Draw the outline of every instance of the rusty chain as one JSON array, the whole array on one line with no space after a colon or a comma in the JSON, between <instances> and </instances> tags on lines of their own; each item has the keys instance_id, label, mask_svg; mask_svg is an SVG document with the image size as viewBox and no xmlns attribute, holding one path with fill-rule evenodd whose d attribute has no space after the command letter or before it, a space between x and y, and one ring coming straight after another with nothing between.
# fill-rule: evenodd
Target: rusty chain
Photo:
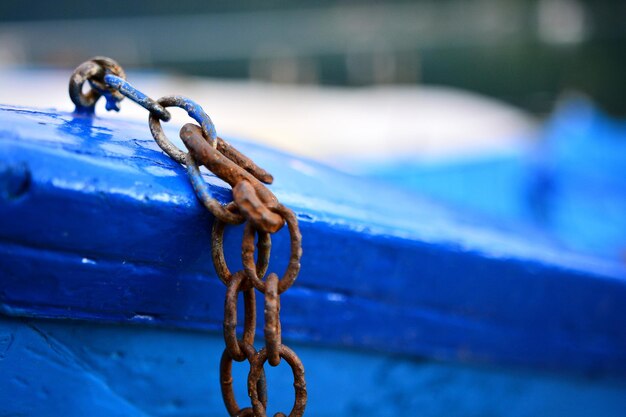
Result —
<instances>
[{"instance_id":1,"label":"rusty chain","mask_svg":"<svg viewBox=\"0 0 626 417\"><path fill-rule=\"evenodd\" d=\"M264 366L266 361L272 366L277 366L284 358L293 371L295 398L289 417L298 417L304 415L307 399L307 393L302 362L292 350L282 343L280 317L280 295L293 284L300 270L301 236L296 216L293 211L282 205L265 185L273 183L273 177L218 136L210 118L197 103L183 96L167 96L154 101L127 82L125 72L117 62L107 57L96 57L79 65L70 78L69 93L78 113L93 114L97 100L104 95L107 110L119 110L119 102L126 97L149 110L149 129L159 147L174 160L185 166L196 195L207 210L215 217L212 233L212 258L217 275L227 288L225 300L223 328L225 348L220 361L220 384L224 404L230 416L266 416L267 394ZM287 223L291 242L288 266L281 279L273 272L265 276L268 269L271 247L271 236ZM243 270L232 273L226 263L223 244L225 226L245 223L242 241L242 256ZM181 107L200 125L186 124L180 129L180 137L189 152L178 149L166 136L161 125L161 121L169 121L171 116L166 107ZM247 387L252 407L241 408L235 399L233 388L232 361L241 362L247 360L250 365ZM212 197L199 169L201 164L232 187L233 201L224 206ZM256 331L256 304L255 289L264 295L264 331L265 347L258 352L253 345ZM244 309L243 337L238 338L236 330L238 325L237 308L239 293L243 293ZM87 82L92 88L84 94L83 86ZM278 412L275 416L286 415Z\"/></svg>"}]
</instances>

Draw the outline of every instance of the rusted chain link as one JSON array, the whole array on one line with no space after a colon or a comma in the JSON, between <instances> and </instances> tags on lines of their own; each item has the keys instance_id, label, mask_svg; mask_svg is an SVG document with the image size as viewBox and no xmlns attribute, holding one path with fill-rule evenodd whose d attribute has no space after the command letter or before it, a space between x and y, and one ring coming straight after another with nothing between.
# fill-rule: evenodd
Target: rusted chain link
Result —
<instances>
[{"instance_id":1,"label":"rusted chain link","mask_svg":"<svg viewBox=\"0 0 626 417\"><path fill-rule=\"evenodd\" d=\"M237 304L239 291L244 293L244 327L243 336L241 340L244 345L253 345L256 328L256 305L254 288L250 284L241 270L233 275L228 285L225 301L225 306L223 328L225 344L227 349L233 360L242 361L247 357L239 345L236 333L237 321Z\"/></svg>"},{"instance_id":2,"label":"rusted chain link","mask_svg":"<svg viewBox=\"0 0 626 417\"><path fill-rule=\"evenodd\" d=\"M225 154L209 146L204 138L203 131L193 124L187 124L182 127L180 136L193 159L205 166L219 178L231 185L233 192L233 197L238 210L258 229L272 233L277 231L283 226L284 221L280 214L274 213L271 209L279 204L272 192L260 182L269 175L263 170L237 152ZM249 161L245 168L234 162L231 158ZM194 186L200 185L194 182Z\"/></svg>"},{"instance_id":3,"label":"rusted chain link","mask_svg":"<svg viewBox=\"0 0 626 417\"><path fill-rule=\"evenodd\" d=\"M209 117L198 104L187 98L180 96L166 96L157 100L158 104L164 107L178 107L184 109L190 117L200 124L202 132L203 142L207 141L212 147L216 147L217 139L217 135L213 123ZM173 159L182 164L185 164L185 153L172 144L163 131L158 115L150 112L149 119L149 126L153 137L159 146Z\"/></svg>"},{"instance_id":4,"label":"rusted chain link","mask_svg":"<svg viewBox=\"0 0 626 417\"><path fill-rule=\"evenodd\" d=\"M231 416L253 415L257 416L260 415L247 408L241 409L237 403L232 385L233 381L232 372L232 363L234 359L227 347L223 353L220 362L220 386L224 403L228 411ZM253 382L248 378L248 384L253 383L255 395L258 392L256 400L262 408L266 406L267 396L266 378L263 368L259 372L255 373ZM244 342L240 342L240 349L244 352L245 357L250 363L254 363L257 359L258 354L252 344L248 344Z\"/></svg>"},{"instance_id":5,"label":"rusted chain link","mask_svg":"<svg viewBox=\"0 0 626 417\"><path fill-rule=\"evenodd\" d=\"M295 398L293 407L288 417L295 417L302 416L306 407L307 395L306 384L304 374L304 368L298 356L290 349L284 345L280 345L279 350L280 357L285 359L291 368L294 380ZM264 371L263 366L268 357L266 349L261 349L251 363L251 368L248 379L248 392L252 402L255 416L266 416L266 406L264 403L263 391L259 390L257 382L264 376Z\"/></svg>"},{"instance_id":6,"label":"rusted chain link","mask_svg":"<svg viewBox=\"0 0 626 417\"><path fill-rule=\"evenodd\" d=\"M301 243L302 239L295 214L291 210L280 204L272 209L280 214L287 223L291 239L289 263L285 272L278 284L278 293L281 294L289 288L294 282L300 270L300 259L302 254ZM244 230L244 235L242 243L242 260L245 272L257 290L264 293L266 292L266 282L262 280L263 276L260 275L254 261L254 231L256 230L251 223L247 223Z\"/></svg>"},{"instance_id":7,"label":"rusted chain link","mask_svg":"<svg viewBox=\"0 0 626 417\"><path fill-rule=\"evenodd\" d=\"M119 110L119 103L125 96L148 110L150 131L158 146L174 160L185 166L194 190L201 203L215 217L212 233L212 256L216 274L227 288L224 306L223 332L226 347L220 361L220 385L224 404L230 416L266 416L267 392L264 365L266 361L272 366L277 366L283 358L293 370L295 401L288 417L299 417L304 414L307 398L304 368L298 356L282 342L280 316L280 295L292 286L299 272L302 252L302 239L295 214L281 203L265 185L273 183L273 177L218 136L210 118L197 103L183 96L169 96L154 100L127 83L124 70L114 60L104 57L96 57L77 67L70 79L69 93L78 113L93 114L97 100L104 95L107 110ZM281 279L273 272L264 278L269 266L271 247L271 235L281 229L287 223L290 237L290 256L287 268ZM224 230L226 225L245 223L242 241L242 259L243 269L232 273L226 263L224 252ZM188 152L181 151L166 137L160 121L169 121L171 116L166 107L181 107L200 125L186 124L180 129L180 136ZM250 364L247 386L252 407L241 408L236 401L233 389L232 363L246 361ZM200 172L199 165L203 165L221 179L231 185L234 201L224 205L212 196ZM256 300L255 289L264 294L264 333L265 347L257 352L253 344L256 330ZM244 319L242 338L237 337L237 309L239 293L243 293ZM83 94L82 88L87 81L92 89ZM282 412L274 416L286 416Z\"/></svg>"},{"instance_id":8,"label":"rusted chain link","mask_svg":"<svg viewBox=\"0 0 626 417\"><path fill-rule=\"evenodd\" d=\"M266 281L265 304L264 312L265 320L265 328L264 326L266 348L268 356L268 361L271 366L277 366L280 362L280 354L279 350L282 343L281 336L280 309L280 298L278 294L278 276L274 273L270 273Z\"/></svg>"},{"instance_id":9,"label":"rusted chain link","mask_svg":"<svg viewBox=\"0 0 626 417\"><path fill-rule=\"evenodd\" d=\"M223 249L223 240L225 225L223 221L216 219L213 226L212 235L212 254L214 267L218 276L223 283L228 286L232 275L227 265ZM260 276L263 277L268 269L271 246L271 239L268 233L260 231L256 231L258 238L256 245L258 252L257 260L255 266ZM252 250L254 253L254 246Z\"/></svg>"}]
</instances>

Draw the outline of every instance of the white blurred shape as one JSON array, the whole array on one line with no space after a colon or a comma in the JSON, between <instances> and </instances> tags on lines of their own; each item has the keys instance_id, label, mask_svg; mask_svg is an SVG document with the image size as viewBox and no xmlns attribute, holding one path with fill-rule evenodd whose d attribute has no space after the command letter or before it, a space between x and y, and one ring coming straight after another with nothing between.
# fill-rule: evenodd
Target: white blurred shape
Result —
<instances>
[{"instance_id":1,"label":"white blurred shape","mask_svg":"<svg viewBox=\"0 0 626 417\"><path fill-rule=\"evenodd\" d=\"M220 135L240 137L299 155L309 157L345 168L353 162L376 162L398 159L444 159L470 157L481 154L506 152L517 148L534 133L535 121L522 111L498 101L475 94L443 87L427 87L414 85L348 88L309 86L279 85L250 81L225 81L197 78L186 78L131 72L127 78L137 88L154 98L174 94L187 96L200 103L213 120ZM67 85L71 69L61 71L10 70L0 71L0 103L72 111L73 106L67 94ZM97 112L102 118L130 118L147 122L146 110L125 99L120 113L106 112L100 102ZM178 126L190 121L183 110L174 110L171 124Z\"/></svg>"}]
</instances>

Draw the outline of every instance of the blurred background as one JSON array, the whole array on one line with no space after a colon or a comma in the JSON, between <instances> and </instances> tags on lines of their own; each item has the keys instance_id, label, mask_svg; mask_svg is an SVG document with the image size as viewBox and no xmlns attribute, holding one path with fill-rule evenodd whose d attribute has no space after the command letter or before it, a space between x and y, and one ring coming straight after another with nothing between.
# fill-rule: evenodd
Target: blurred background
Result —
<instances>
[{"instance_id":1,"label":"blurred background","mask_svg":"<svg viewBox=\"0 0 626 417\"><path fill-rule=\"evenodd\" d=\"M342 170L388 181L498 221L520 222L538 228L568 248L623 261L626 257L626 182L626 125L619 119L626 114L626 2L614 0L512 0L334 1L328 0L248 2L239 0L210 2L195 0L161 1L0 1L0 103L72 110L66 83L73 67L95 55L111 56L123 65L132 84L153 97L174 94L187 95L203 105L213 119L221 135L263 142L271 147L323 161ZM145 110L125 101L118 117L145 119ZM186 120L180 111L173 116Z\"/></svg>"},{"instance_id":2,"label":"blurred background","mask_svg":"<svg viewBox=\"0 0 626 417\"><path fill-rule=\"evenodd\" d=\"M253 79L273 82L316 85L359 86L379 84L447 85L496 97L537 114L549 112L563 91L575 90L593 97L604 108L616 114L624 114L626 86L620 79L626 71L625 47L626 43L626 4L618 0L486 0L394 1L380 2L363 0L345 1L327 0L250 2L241 0L208 2L199 0L153 1L112 0L101 2L66 0L53 2L26 0L0 3L0 61L3 66L26 65L64 66L81 61L95 53L114 57L128 68L153 68L185 74L234 79Z\"/></svg>"}]
</instances>

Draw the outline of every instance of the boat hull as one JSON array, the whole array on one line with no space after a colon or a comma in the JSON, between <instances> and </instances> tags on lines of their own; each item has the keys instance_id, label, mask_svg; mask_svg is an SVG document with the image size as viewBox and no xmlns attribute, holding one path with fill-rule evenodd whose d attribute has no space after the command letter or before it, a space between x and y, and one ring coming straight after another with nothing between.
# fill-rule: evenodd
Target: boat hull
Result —
<instances>
[{"instance_id":1,"label":"boat hull","mask_svg":"<svg viewBox=\"0 0 626 417\"><path fill-rule=\"evenodd\" d=\"M71 321L0 318L0 398L3 404L0 415L91 417L123 417L224 415L219 389L218 361L224 346L220 333L158 329L142 326L100 325L84 322ZM296 344L297 351L306 365L307 385L310 400L305 414L309 416L337 416L344 415L395 416L413 412L426 417L475 416L591 416L622 417L626 406L626 386L622 381L594 376L560 375L496 367L444 363L431 360L302 344ZM288 411L293 401L290 370L284 366L266 369L269 380L269 410ZM246 365L235 365L234 385L241 404L246 404Z\"/></svg>"},{"instance_id":2,"label":"boat hull","mask_svg":"<svg viewBox=\"0 0 626 417\"><path fill-rule=\"evenodd\" d=\"M349 176L316 163L233 140L242 151L277 176L272 191L297 213L304 238L302 271L293 288L281 298L284 343L296 348L306 367L310 401L307 415L373 415L588 416L618 416L626 407L626 268L619 262L571 252L525 228L502 227L387 184ZM187 416L223 414L217 373L224 342L220 334L225 289L213 272L210 251L212 218L197 201L184 169L157 149L145 124L87 117L52 111L0 106L0 412L0 416ZM289 369L267 369L270 382L270 409L288 411L293 395ZM271 270L284 271L289 244L286 231L273 236ZM226 234L225 254L233 270L239 263L241 228L231 227ZM206 174L211 193L223 203L231 198L228 187ZM246 365L237 366L235 386L244 405Z\"/></svg>"}]
</instances>

